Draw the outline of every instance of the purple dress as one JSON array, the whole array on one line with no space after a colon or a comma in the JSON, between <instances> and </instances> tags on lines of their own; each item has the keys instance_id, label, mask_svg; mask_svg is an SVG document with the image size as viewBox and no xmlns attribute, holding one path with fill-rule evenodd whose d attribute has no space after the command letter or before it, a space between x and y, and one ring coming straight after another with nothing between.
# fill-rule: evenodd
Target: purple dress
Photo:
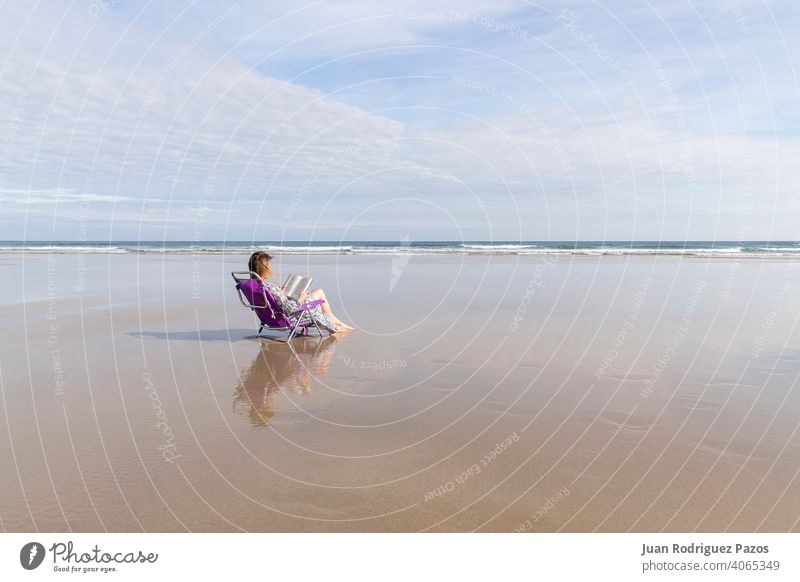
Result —
<instances>
[{"instance_id":1,"label":"purple dress","mask_svg":"<svg viewBox=\"0 0 800 582\"><path fill-rule=\"evenodd\" d=\"M279 286L267 281L263 281L264 286L267 288L277 302L282 311L286 314L291 313L299 309L302 304L300 301L287 296ZM321 306L315 306L309 310L319 325L330 332L337 332L338 328L331 318L322 311ZM310 293L306 300L311 302L312 298Z\"/></svg>"}]
</instances>

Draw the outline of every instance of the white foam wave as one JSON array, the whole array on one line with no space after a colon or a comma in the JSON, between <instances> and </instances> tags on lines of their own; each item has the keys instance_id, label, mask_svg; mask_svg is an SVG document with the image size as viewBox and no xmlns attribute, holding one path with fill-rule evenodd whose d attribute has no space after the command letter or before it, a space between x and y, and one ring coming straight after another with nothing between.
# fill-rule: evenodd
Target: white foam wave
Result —
<instances>
[{"instance_id":1,"label":"white foam wave","mask_svg":"<svg viewBox=\"0 0 800 582\"><path fill-rule=\"evenodd\" d=\"M421 256L428 255L506 255L623 256L648 256L653 255L699 257L740 258L800 258L800 247L740 246L709 248L687 248L663 246L654 248L623 246L602 246L548 247L543 244L514 244L454 243L450 245L433 244L428 247L424 244L391 246L362 244L336 245L279 244L257 245L230 245L207 243L166 244L162 245L152 243L112 245L106 246L91 244L42 245L21 243L0 245L0 253L74 254L79 253L108 254L112 253L199 254L247 254L261 248L275 254L330 255L348 254L386 256L399 255Z\"/></svg>"},{"instance_id":2,"label":"white foam wave","mask_svg":"<svg viewBox=\"0 0 800 582\"><path fill-rule=\"evenodd\" d=\"M131 253L130 249L119 247L103 247L81 246L0 246L0 253L27 253L50 254L85 253L98 253L102 254L117 253Z\"/></svg>"}]
</instances>

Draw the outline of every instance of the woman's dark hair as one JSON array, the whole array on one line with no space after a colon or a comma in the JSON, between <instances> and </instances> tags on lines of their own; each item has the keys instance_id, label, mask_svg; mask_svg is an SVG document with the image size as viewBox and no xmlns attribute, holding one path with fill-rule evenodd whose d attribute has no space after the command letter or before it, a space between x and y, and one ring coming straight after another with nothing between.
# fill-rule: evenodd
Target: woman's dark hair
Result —
<instances>
[{"instance_id":1,"label":"woman's dark hair","mask_svg":"<svg viewBox=\"0 0 800 582\"><path fill-rule=\"evenodd\" d=\"M263 251L257 251L252 254L249 260L248 266L249 270L258 274L262 279L270 276L272 272L271 262L272 264L272 257L267 253Z\"/></svg>"}]
</instances>

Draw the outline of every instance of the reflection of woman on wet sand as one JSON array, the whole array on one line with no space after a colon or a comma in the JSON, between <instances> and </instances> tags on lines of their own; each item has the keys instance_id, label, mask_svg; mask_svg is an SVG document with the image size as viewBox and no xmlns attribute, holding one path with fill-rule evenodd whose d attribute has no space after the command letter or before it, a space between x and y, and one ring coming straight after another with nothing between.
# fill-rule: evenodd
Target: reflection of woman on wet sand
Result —
<instances>
[{"instance_id":1,"label":"reflection of woman on wet sand","mask_svg":"<svg viewBox=\"0 0 800 582\"><path fill-rule=\"evenodd\" d=\"M331 360L333 346L337 340L336 336L329 336L320 340L308 338L296 342L292 345L270 342L261 344L261 348L248 369L243 375L241 382L235 389L233 408L235 412L247 415L254 426L268 426L276 410L276 398L281 389L287 389L296 394L307 394L310 390L312 377L322 378L326 373Z\"/></svg>"}]
</instances>

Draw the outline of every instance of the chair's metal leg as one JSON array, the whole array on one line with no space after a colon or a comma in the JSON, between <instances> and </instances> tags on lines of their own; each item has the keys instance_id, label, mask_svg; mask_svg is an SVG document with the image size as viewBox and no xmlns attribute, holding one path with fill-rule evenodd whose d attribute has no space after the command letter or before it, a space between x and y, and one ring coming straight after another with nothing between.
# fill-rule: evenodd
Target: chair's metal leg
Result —
<instances>
[{"instance_id":1,"label":"chair's metal leg","mask_svg":"<svg viewBox=\"0 0 800 582\"><path fill-rule=\"evenodd\" d=\"M295 323L291 330L287 341L291 341L291 339L295 336L297 329L299 326L303 318L303 313L299 314Z\"/></svg>"},{"instance_id":2,"label":"chair's metal leg","mask_svg":"<svg viewBox=\"0 0 800 582\"><path fill-rule=\"evenodd\" d=\"M314 315L312 315L314 314L309 312L309 315L314 325L317 329L320 336L320 337L324 337L323 332Z\"/></svg>"}]
</instances>

